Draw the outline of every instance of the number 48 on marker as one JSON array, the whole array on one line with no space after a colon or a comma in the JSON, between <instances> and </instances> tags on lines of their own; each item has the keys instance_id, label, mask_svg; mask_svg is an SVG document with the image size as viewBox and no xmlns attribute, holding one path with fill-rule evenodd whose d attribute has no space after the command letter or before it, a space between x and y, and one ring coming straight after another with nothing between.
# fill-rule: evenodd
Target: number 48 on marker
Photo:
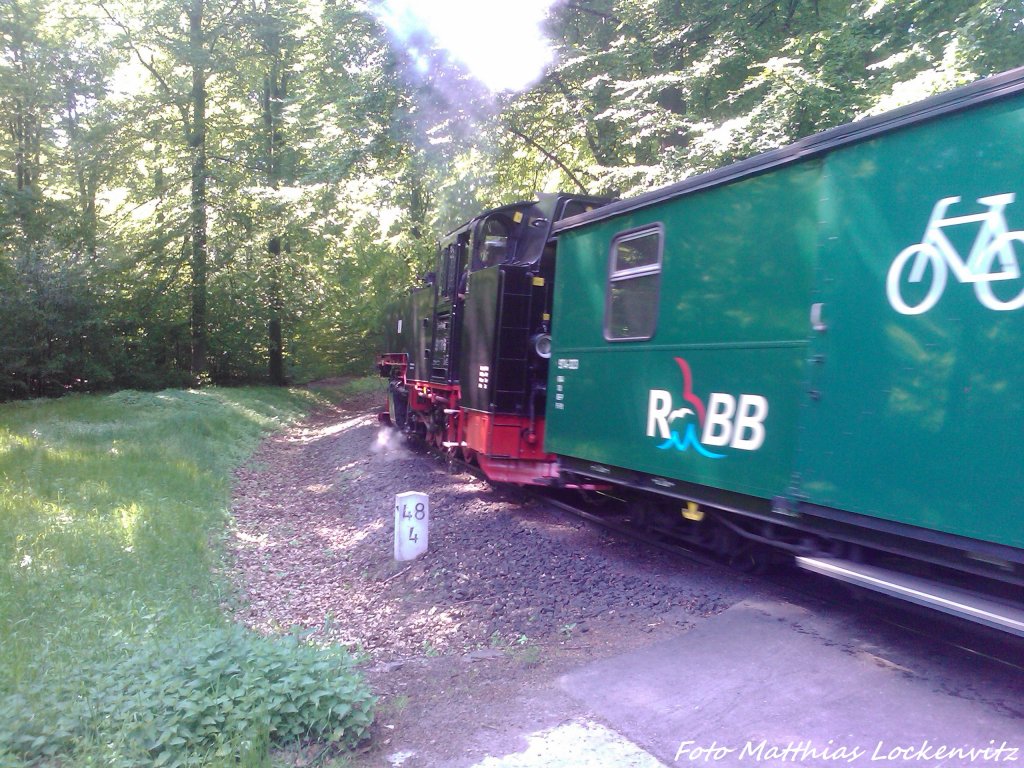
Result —
<instances>
[{"instance_id":1,"label":"number 48 on marker","mask_svg":"<svg viewBox=\"0 0 1024 768\"><path fill-rule=\"evenodd\" d=\"M427 550L428 544L429 514L429 500L425 493L407 492L396 496L395 501L394 556L397 561L413 560Z\"/></svg>"}]
</instances>

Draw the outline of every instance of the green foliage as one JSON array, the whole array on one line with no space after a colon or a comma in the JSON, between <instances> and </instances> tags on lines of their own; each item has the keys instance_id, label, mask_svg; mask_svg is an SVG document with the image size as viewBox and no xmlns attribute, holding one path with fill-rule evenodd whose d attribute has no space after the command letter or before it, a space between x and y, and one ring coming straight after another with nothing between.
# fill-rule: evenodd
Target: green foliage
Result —
<instances>
[{"instance_id":1,"label":"green foliage","mask_svg":"<svg viewBox=\"0 0 1024 768\"><path fill-rule=\"evenodd\" d=\"M47 241L38 243L26 253L18 254L17 267L0 276L0 320L7 331L0 340L0 359L7 361L5 378L0 381L0 401L12 397L60 393L92 386L110 386L121 363L116 348L111 348L104 338L107 309L90 287L90 279L99 271L87 269L83 265L66 261L58 243Z\"/></svg>"},{"instance_id":2,"label":"green foliage","mask_svg":"<svg viewBox=\"0 0 1024 768\"><path fill-rule=\"evenodd\" d=\"M433 267L436 237L486 208L554 190L630 195L709 170L864 115L887 110L1022 63L1023 6L1011 0L790 0L758 1L583 0L552 4L547 28L557 59L539 83L521 93L492 95L424 38L414 53L391 41L363 4L350 0L313 4L282 0L246 4L204 0L205 14L193 40L177 0L141 0L85 5L42 0L0 2L0 283L0 400L86 389L153 388L198 384L197 373L219 383L306 379L366 370L377 350L384 306ZM197 131L193 76L199 74L205 99L205 130ZM196 206L205 210L206 257L196 261ZM199 138L206 152L202 173L195 173ZM275 368L276 329L280 329L284 354ZM193 352L205 346L205 363L196 370Z\"/></svg>"},{"instance_id":3,"label":"green foliage","mask_svg":"<svg viewBox=\"0 0 1024 768\"><path fill-rule=\"evenodd\" d=\"M322 741L353 747L364 737L372 719L372 700L346 649L305 645L297 637L263 638L236 627L216 627L199 636L123 647L121 659L80 668L54 682L24 686L16 693L0 699L0 744L25 761L62 754L99 759L108 766L131 766L143 763L160 766L228 764L265 751L270 744L285 745L303 741ZM59 707L40 708L45 703L61 702Z\"/></svg>"},{"instance_id":4,"label":"green foliage","mask_svg":"<svg viewBox=\"0 0 1024 768\"><path fill-rule=\"evenodd\" d=\"M430 239L422 211L380 219L381 207L396 211L406 193L382 182L388 172L401 172L407 135L395 135L393 113L403 97L391 75L383 41L371 19L344 1L317 9L282 0L245 7L220 0L207 0L198 39L189 39L179 3L159 0L71 8L48 0L20 0L0 7L0 125L30 125L29 133L0 132L0 326L15 330L0 341L0 399L126 386L147 389L195 383L196 317L203 331L208 378L220 383L268 380L273 325L282 329L285 372L299 379L364 369L371 358L384 294L406 286ZM197 203L205 208L207 253L203 264L194 254ZM205 144L205 198L194 197L197 138ZM205 127L192 97L195 72L205 77Z\"/></svg>"},{"instance_id":5,"label":"green foliage","mask_svg":"<svg viewBox=\"0 0 1024 768\"><path fill-rule=\"evenodd\" d=\"M220 571L220 543L227 521L232 469L246 459L261 435L300 416L317 400L309 393L272 388L208 389L200 391L122 392L5 405L0 411L0 652L0 744L25 761L60 752L81 764L149 764L165 753L167 763L201 763L230 754L230 764L248 751L293 739L359 739L368 717L370 701L340 649L317 649L290 638L268 641L226 624L221 607L230 602L230 586Z\"/></svg>"},{"instance_id":6,"label":"green foliage","mask_svg":"<svg viewBox=\"0 0 1024 768\"><path fill-rule=\"evenodd\" d=\"M487 207L558 189L629 195L764 151L863 115L883 111L1021 64L1024 6L1017 0L758 0L583 0L553 4L547 29L558 57L543 79L524 93L492 96L423 41L423 57L400 49L355 0L325 3L204 1L204 21L190 40L179 1L153 0L76 4L45 0L0 2L0 375L0 400L95 389L151 390L196 384L194 319L202 284L203 383L271 380L275 328L281 328L284 374L294 381L367 371L377 350L384 306L432 267L436 237ZM217 566L216 534L225 522L230 469L243 459L258 435L302 410L303 398L289 392L212 390L139 392L4 408L0 425L0 763L72 749L84 764L250 758L276 738L357 737L367 712L334 651L321 658L300 643L271 644L224 626L219 610L229 591L210 571ZM282 692L284 670L330 675L354 702L346 716L321 705L335 695L289 681L288 721L271 721L267 703ZM242 691L223 721L205 722L209 697ZM198 205L204 209L205 263L193 259ZM205 126L197 132L194 75L203 83ZM139 678L165 695L147 704ZM172 739L184 739L189 749L163 750Z\"/></svg>"},{"instance_id":7,"label":"green foliage","mask_svg":"<svg viewBox=\"0 0 1024 768\"><path fill-rule=\"evenodd\" d=\"M539 178L552 187L574 188L582 181L591 192L635 194L784 144L882 108L888 109L1023 63L1017 43L1023 22L1020 5L1000 0L978 4L963 0L948 3L820 0L755 3L739 0L724 3L700 0L683 4L661 0L593 0L556 5L550 25L560 61L541 83L507 103L497 122L521 136L505 142L486 160L491 168L515 168L517 177Z\"/></svg>"}]
</instances>

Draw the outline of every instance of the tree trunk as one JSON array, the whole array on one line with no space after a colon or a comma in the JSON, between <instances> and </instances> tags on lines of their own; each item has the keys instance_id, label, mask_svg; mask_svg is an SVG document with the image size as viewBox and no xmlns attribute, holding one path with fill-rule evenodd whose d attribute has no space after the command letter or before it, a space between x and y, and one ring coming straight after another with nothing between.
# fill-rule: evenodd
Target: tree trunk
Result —
<instances>
[{"instance_id":1,"label":"tree trunk","mask_svg":"<svg viewBox=\"0 0 1024 768\"><path fill-rule=\"evenodd\" d=\"M281 128L283 108L287 92L288 76L283 61L283 49L281 36L274 24L268 24L263 41L264 48L269 58L269 68L264 79L263 114L267 176L267 182L271 189L278 189L283 176L282 155L285 140ZM268 328L268 376L271 384L282 387L286 382L284 367L284 350L282 320L284 312L284 301L282 279L282 236L276 235L268 239L267 248L270 263L267 294ZM266 0L264 7L265 18L271 19L271 0Z\"/></svg>"},{"instance_id":2,"label":"tree trunk","mask_svg":"<svg viewBox=\"0 0 1024 768\"><path fill-rule=\"evenodd\" d=\"M278 274L279 261L281 252L281 238L275 237L270 239L267 248L273 262L271 269L272 276L268 290L269 317L268 324L268 372L270 383L282 387L286 382L284 367L282 322L283 302Z\"/></svg>"},{"instance_id":3,"label":"tree trunk","mask_svg":"<svg viewBox=\"0 0 1024 768\"><path fill-rule=\"evenodd\" d=\"M192 154L190 227L191 233L191 354L190 369L193 376L199 377L207 371L207 285L208 261L206 179L207 171L205 114L206 108L206 81L207 67L203 28L204 0L191 0L189 14L189 38L192 67L191 124L187 129L189 146Z\"/></svg>"},{"instance_id":4,"label":"tree trunk","mask_svg":"<svg viewBox=\"0 0 1024 768\"><path fill-rule=\"evenodd\" d=\"M10 32L9 42L5 53L24 88L15 93L10 101L12 112L8 129L13 141L13 153L15 184L19 193L16 204L16 215L26 242L34 242L40 239L42 233L36 216L39 193L37 186L41 156L40 120L38 114L38 106L32 97L37 96L28 85L33 80L32 47L34 42L24 25L30 23L24 18L20 5L16 2L11 5L15 22Z\"/></svg>"},{"instance_id":5,"label":"tree trunk","mask_svg":"<svg viewBox=\"0 0 1024 768\"><path fill-rule=\"evenodd\" d=\"M70 142L75 170L75 176L78 190L79 238L83 252L91 262L95 263L97 256L97 238L98 224L96 208L97 193L99 185L99 174L98 163L90 158L83 148L82 133L77 107L78 94L75 81L69 80L66 84L65 105L66 103L65 123Z\"/></svg>"}]
</instances>

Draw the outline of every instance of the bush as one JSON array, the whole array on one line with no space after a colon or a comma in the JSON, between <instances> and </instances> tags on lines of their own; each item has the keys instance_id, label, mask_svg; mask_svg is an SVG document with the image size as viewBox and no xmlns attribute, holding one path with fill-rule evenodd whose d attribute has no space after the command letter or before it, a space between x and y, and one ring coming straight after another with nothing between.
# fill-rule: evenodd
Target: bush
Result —
<instances>
[{"instance_id":1,"label":"bush","mask_svg":"<svg viewBox=\"0 0 1024 768\"><path fill-rule=\"evenodd\" d=\"M58 754L73 755L78 749L110 766L180 766L243 762L248 757L265 755L268 744L286 745L309 740L353 747L364 737L372 721L373 700L345 648L308 646L296 636L266 638L237 627L219 628L188 642L153 643L126 651L123 659L108 665L94 665L60 682L61 691L48 686L29 687L0 701L0 743L26 763ZM29 697L62 702L59 708L37 706Z\"/></svg>"}]
</instances>

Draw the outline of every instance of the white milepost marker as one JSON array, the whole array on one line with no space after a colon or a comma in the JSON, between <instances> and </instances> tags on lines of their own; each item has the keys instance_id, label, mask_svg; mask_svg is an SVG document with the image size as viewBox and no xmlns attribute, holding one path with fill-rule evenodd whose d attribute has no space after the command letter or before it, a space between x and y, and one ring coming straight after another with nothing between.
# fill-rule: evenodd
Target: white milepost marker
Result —
<instances>
[{"instance_id":1,"label":"white milepost marker","mask_svg":"<svg viewBox=\"0 0 1024 768\"><path fill-rule=\"evenodd\" d=\"M399 561L413 560L428 550L429 510L429 500L427 494L416 492L405 492L395 496L394 558Z\"/></svg>"}]
</instances>

